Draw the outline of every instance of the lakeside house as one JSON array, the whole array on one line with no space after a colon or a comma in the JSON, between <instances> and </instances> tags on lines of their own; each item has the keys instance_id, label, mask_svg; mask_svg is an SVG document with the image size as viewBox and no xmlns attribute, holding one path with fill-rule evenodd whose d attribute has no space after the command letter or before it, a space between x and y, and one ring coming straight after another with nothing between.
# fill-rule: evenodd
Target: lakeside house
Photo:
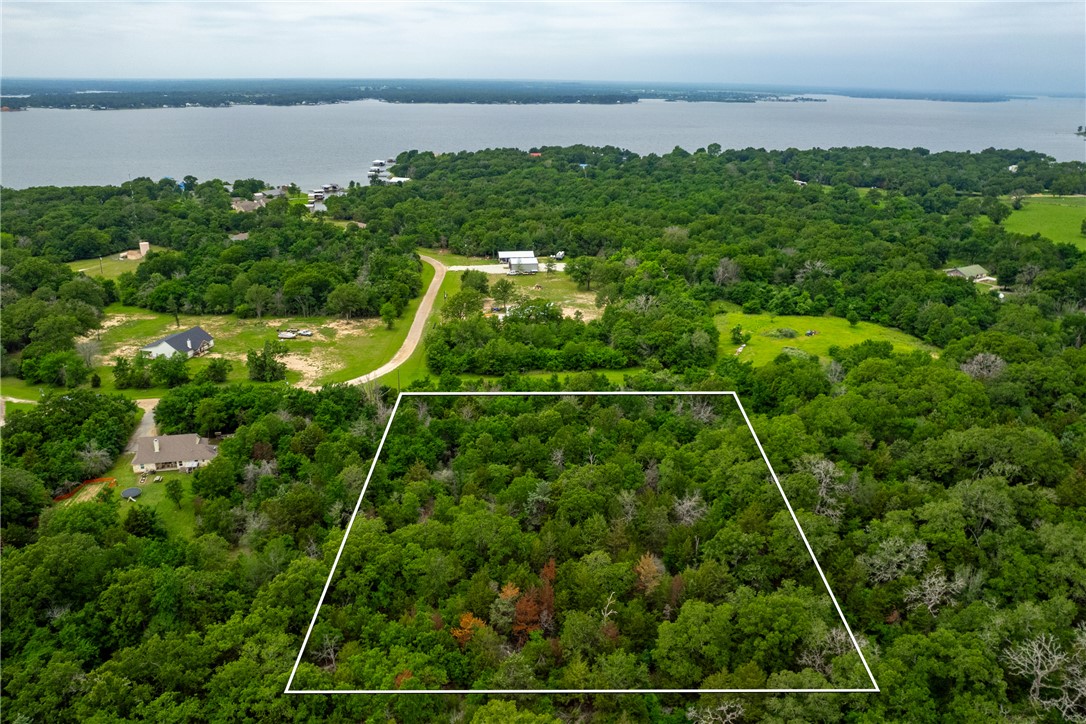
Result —
<instances>
[{"instance_id":1,"label":"lakeside house","mask_svg":"<svg viewBox=\"0 0 1086 724\"><path fill-rule=\"evenodd\" d=\"M183 470L187 472L206 465L217 456L217 447L210 445L208 440L195 434L153 436L140 437L137 442L137 451L132 461L133 473L145 473L169 470Z\"/></svg>"},{"instance_id":2,"label":"lakeside house","mask_svg":"<svg viewBox=\"0 0 1086 724\"><path fill-rule=\"evenodd\" d=\"M145 346L139 350L147 353L152 359L162 356L170 356L179 352L186 354L189 358L206 353L214 346L214 340L212 336L200 327L196 326L188 330L174 334Z\"/></svg>"}]
</instances>

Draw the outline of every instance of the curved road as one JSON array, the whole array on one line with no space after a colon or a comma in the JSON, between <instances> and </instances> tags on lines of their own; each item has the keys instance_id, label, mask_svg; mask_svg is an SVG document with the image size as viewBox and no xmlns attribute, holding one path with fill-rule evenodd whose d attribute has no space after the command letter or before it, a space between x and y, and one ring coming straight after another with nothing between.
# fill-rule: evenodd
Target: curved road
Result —
<instances>
[{"instance_id":1,"label":"curved road","mask_svg":"<svg viewBox=\"0 0 1086 724\"><path fill-rule=\"evenodd\" d=\"M435 259L420 254L420 258L435 268L435 275L419 306L406 338L403 344L390 361L372 372L347 381L347 384L363 384L377 379L401 366L413 353L422 339L426 324L441 286L446 274L446 266Z\"/></svg>"},{"instance_id":2,"label":"curved road","mask_svg":"<svg viewBox=\"0 0 1086 724\"><path fill-rule=\"evenodd\" d=\"M347 384L363 384L377 379L393 371L409 359L416 349L424 334L425 326L431 312L438 293L446 275L447 268L443 263L425 255L420 255L421 259L432 266L435 270L434 278L421 301L404 342L390 361L370 373L347 381ZM139 437L153 434L153 410L159 399L149 399L136 400L144 412L141 422L133 434L126 452L132 452ZM25 401L6 397L0 399L0 427L3 423L5 401Z\"/></svg>"}]
</instances>

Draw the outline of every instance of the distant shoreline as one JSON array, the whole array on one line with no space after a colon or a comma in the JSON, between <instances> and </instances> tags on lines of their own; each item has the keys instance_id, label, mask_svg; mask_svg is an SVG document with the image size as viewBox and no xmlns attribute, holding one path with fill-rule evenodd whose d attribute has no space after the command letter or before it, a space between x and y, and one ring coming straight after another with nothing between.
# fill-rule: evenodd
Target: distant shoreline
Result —
<instances>
[{"instance_id":1,"label":"distant shoreline","mask_svg":"<svg viewBox=\"0 0 1086 724\"><path fill-rule=\"evenodd\" d=\"M834 95L852 98L977 103L995 103L1024 98L1015 95L800 87L772 87L763 89L700 84L569 83L565 82L370 80L89 80L4 79L0 103L7 112L34 108L68 110L117 110L190 107L221 108L243 105L268 106L324 105L372 99L395 104L560 105L622 105L647 100L703 103L826 102L811 96Z\"/></svg>"}]
</instances>

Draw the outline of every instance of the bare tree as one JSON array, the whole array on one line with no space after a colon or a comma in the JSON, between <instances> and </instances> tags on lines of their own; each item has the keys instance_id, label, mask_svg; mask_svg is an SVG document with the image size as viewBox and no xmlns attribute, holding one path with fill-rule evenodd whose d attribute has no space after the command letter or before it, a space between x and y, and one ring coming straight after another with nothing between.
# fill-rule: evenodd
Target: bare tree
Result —
<instances>
[{"instance_id":1,"label":"bare tree","mask_svg":"<svg viewBox=\"0 0 1086 724\"><path fill-rule=\"evenodd\" d=\"M326 671L334 673L337 665L336 661L339 650L339 643L333 635L325 633L313 654L316 659Z\"/></svg>"},{"instance_id":2,"label":"bare tree","mask_svg":"<svg viewBox=\"0 0 1086 724\"><path fill-rule=\"evenodd\" d=\"M616 613L616 609L614 608L615 598L614 592L611 592L604 606L601 610L602 621L605 623Z\"/></svg>"},{"instance_id":3,"label":"bare tree","mask_svg":"<svg viewBox=\"0 0 1086 724\"><path fill-rule=\"evenodd\" d=\"M828 381L832 384L836 385L844 381L845 375L845 371L843 365L836 360L831 360L825 370Z\"/></svg>"},{"instance_id":4,"label":"bare tree","mask_svg":"<svg viewBox=\"0 0 1086 724\"><path fill-rule=\"evenodd\" d=\"M273 460L261 460L258 462L254 461L250 461L243 470L242 475L242 490L245 495L251 495L255 492L256 484L260 478L268 476L275 476L277 473L277 461Z\"/></svg>"},{"instance_id":5,"label":"bare tree","mask_svg":"<svg viewBox=\"0 0 1086 724\"><path fill-rule=\"evenodd\" d=\"M717 420L717 416L709 399L705 397L685 397L680 397L676 407L679 414L686 414L697 421L706 424L711 424Z\"/></svg>"},{"instance_id":6,"label":"bare tree","mask_svg":"<svg viewBox=\"0 0 1086 724\"><path fill-rule=\"evenodd\" d=\"M1006 367L1006 362L998 355L990 353L979 353L960 365L960 370L974 379L983 380L993 379L1002 374Z\"/></svg>"},{"instance_id":7,"label":"bare tree","mask_svg":"<svg viewBox=\"0 0 1086 724\"><path fill-rule=\"evenodd\" d=\"M928 558L926 543L919 541L910 542L899 536L893 536L881 542L872 554L861 555L859 559L867 571L869 581L877 583L886 583L897 579L906 574L920 571Z\"/></svg>"},{"instance_id":8,"label":"bare tree","mask_svg":"<svg viewBox=\"0 0 1086 724\"><path fill-rule=\"evenodd\" d=\"M821 260L807 260L796 273L795 280L797 284L801 283L805 280L825 276L832 276L833 272L832 268L825 262Z\"/></svg>"},{"instance_id":9,"label":"bare tree","mask_svg":"<svg viewBox=\"0 0 1086 724\"><path fill-rule=\"evenodd\" d=\"M375 418L378 426L383 429L392 411L392 407L386 403L381 393L378 385L374 384L367 387L365 385L363 388L367 402L373 405L376 410Z\"/></svg>"},{"instance_id":10,"label":"bare tree","mask_svg":"<svg viewBox=\"0 0 1086 724\"><path fill-rule=\"evenodd\" d=\"M418 398L416 401L416 409L418 421L425 427L429 427L431 419L429 412L429 406L423 398Z\"/></svg>"},{"instance_id":11,"label":"bare tree","mask_svg":"<svg viewBox=\"0 0 1086 724\"><path fill-rule=\"evenodd\" d=\"M802 666L811 668L830 680L833 674L832 659L857 650L846 630L842 627L836 627L825 631L810 640L798 659L798 663ZM862 648L868 647L868 641L862 636L857 636L856 643Z\"/></svg>"},{"instance_id":12,"label":"bare tree","mask_svg":"<svg viewBox=\"0 0 1086 724\"><path fill-rule=\"evenodd\" d=\"M76 351L89 369L94 369L96 359L100 352L100 343L96 340L83 340L76 343Z\"/></svg>"},{"instance_id":13,"label":"bare tree","mask_svg":"<svg viewBox=\"0 0 1086 724\"><path fill-rule=\"evenodd\" d=\"M695 524L698 521L707 513L707 507L701 497L699 492L695 492L675 501L673 509L676 519L680 525L687 526Z\"/></svg>"},{"instance_id":14,"label":"bare tree","mask_svg":"<svg viewBox=\"0 0 1086 724\"><path fill-rule=\"evenodd\" d=\"M637 496L635 492L631 490L621 490L617 497L619 503L622 510L621 518L627 523L632 522L637 512Z\"/></svg>"},{"instance_id":15,"label":"bare tree","mask_svg":"<svg viewBox=\"0 0 1086 724\"><path fill-rule=\"evenodd\" d=\"M840 522L847 501L855 490L857 477L855 473L846 480L845 475L833 462L814 455L805 455L796 462L795 466L798 472L809 474L814 477L818 485L818 500L814 512L836 523Z\"/></svg>"},{"instance_id":16,"label":"bare tree","mask_svg":"<svg viewBox=\"0 0 1086 724\"><path fill-rule=\"evenodd\" d=\"M551 452L550 461L558 470L563 470L565 463L565 456L563 448L556 448Z\"/></svg>"},{"instance_id":17,"label":"bare tree","mask_svg":"<svg viewBox=\"0 0 1086 724\"><path fill-rule=\"evenodd\" d=\"M687 719L698 724L731 724L742 721L745 710L741 702L734 700L728 699L709 706L693 707L688 708L686 712Z\"/></svg>"},{"instance_id":18,"label":"bare tree","mask_svg":"<svg viewBox=\"0 0 1086 724\"><path fill-rule=\"evenodd\" d=\"M655 297L646 294L642 294L627 302L627 308L639 314L646 314L657 306L657 301Z\"/></svg>"},{"instance_id":19,"label":"bare tree","mask_svg":"<svg viewBox=\"0 0 1086 724\"><path fill-rule=\"evenodd\" d=\"M1066 650L1054 636L1044 633L1033 637L1004 651L1003 656L1011 673L1032 680L1029 697L1033 704L1047 710L1055 710L1066 720L1072 722L1086 722L1086 630L1080 625L1076 631L1076 640L1070 652Z\"/></svg>"},{"instance_id":20,"label":"bare tree","mask_svg":"<svg viewBox=\"0 0 1086 724\"><path fill-rule=\"evenodd\" d=\"M109 469L112 459L109 451L98 447L97 441L91 439L78 453L82 467L82 471L85 476L93 478Z\"/></svg>"},{"instance_id":21,"label":"bare tree","mask_svg":"<svg viewBox=\"0 0 1086 724\"><path fill-rule=\"evenodd\" d=\"M933 617L938 615L939 610L946 605L953 605L955 601L955 596L965 588L965 582L957 577L953 579L948 578L941 567L936 567L921 579L919 583L905 591L905 603L911 606L926 608Z\"/></svg>"},{"instance_id":22,"label":"bare tree","mask_svg":"<svg viewBox=\"0 0 1086 724\"><path fill-rule=\"evenodd\" d=\"M713 277L714 283L718 286L729 286L736 283L740 280L740 267L735 261L727 257L722 257L718 263L713 273Z\"/></svg>"}]
</instances>

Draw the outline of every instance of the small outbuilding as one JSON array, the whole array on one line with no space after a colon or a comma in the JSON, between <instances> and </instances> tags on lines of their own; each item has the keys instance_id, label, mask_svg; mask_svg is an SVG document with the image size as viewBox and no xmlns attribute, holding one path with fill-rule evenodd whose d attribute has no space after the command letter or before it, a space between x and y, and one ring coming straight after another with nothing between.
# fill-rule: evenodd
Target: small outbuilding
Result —
<instances>
[{"instance_id":1,"label":"small outbuilding","mask_svg":"<svg viewBox=\"0 0 1086 724\"><path fill-rule=\"evenodd\" d=\"M509 260L509 274L513 275L520 274L534 274L539 272L539 261L535 256L529 257L517 257Z\"/></svg>"}]
</instances>

